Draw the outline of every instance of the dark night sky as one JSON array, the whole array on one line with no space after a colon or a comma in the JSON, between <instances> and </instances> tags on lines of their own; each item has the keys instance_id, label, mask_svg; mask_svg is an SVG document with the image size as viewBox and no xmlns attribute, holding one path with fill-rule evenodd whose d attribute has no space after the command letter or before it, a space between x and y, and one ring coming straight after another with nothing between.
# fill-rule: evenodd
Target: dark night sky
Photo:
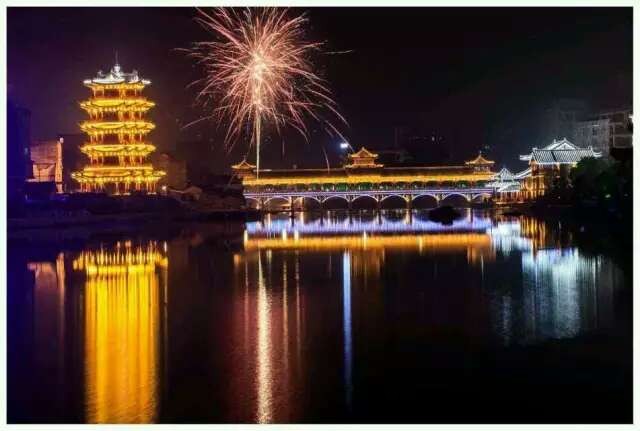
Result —
<instances>
[{"instance_id":1,"label":"dark night sky","mask_svg":"<svg viewBox=\"0 0 640 431\"><path fill-rule=\"evenodd\" d=\"M521 166L515 158L519 151L544 144L536 141L535 113L557 98L570 97L582 98L595 109L632 105L632 8L312 8L306 10L311 21L308 37L327 41L328 51L352 50L346 54L324 56L317 60L318 68L329 81L340 109L351 125L344 130L354 147L362 145L379 149L393 146L395 126L416 126L445 135L447 146L457 161L469 157L488 144L490 157L515 169ZM186 141L206 138L212 148L208 156L213 169L220 169L239 159L247 146L241 142L232 153L227 155L212 123L181 131L180 126L203 113L193 106L194 92L184 88L200 74L189 59L173 49L189 46L190 42L211 37L194 22L194 8L92 8L8 8L8 80L10 96L32 111L32 134L34 139L52 139L59 133L78 133L77 124L85 118L77 103L89 94L81 81L113 66L115 50L125 71L136 69L153 83L146 93L158 104L151 114L158 127L150 136L160 149L173 150ZM322 145L326 147L333 162L337 160L337 143L319 130L312 134L310 146L294 134L286 133L286 158L281 155L281 139L274 135L263 148L263 167L323 165Z\"/></svg>"}]
</instances>

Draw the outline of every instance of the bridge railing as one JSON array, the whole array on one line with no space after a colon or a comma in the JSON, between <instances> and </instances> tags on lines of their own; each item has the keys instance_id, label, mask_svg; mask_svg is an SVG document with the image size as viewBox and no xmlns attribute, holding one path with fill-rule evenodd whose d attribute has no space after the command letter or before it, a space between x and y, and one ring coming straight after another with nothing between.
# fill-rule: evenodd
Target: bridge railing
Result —
<instances>
[{"instance_id":1,"label":"bridge railing","mask_svg":"<svg viewBox=\"0 0 640 431\"><path fill-rule=\"evenodd\" d=\"M325 184L327 185L315 184L279 185L275 186L255 186L245 187L245 192L250 193L287 193L310 192L383 192L402 190L408 192L416 190L434 189L451 190L461 190L483 188L487 188L487 182L476 182L472 183L464 181L455 182L449 181L444 182L408 183L381 183L377 184L367 183L351 184L345 183Z\"/></svg>"}]
</instances>

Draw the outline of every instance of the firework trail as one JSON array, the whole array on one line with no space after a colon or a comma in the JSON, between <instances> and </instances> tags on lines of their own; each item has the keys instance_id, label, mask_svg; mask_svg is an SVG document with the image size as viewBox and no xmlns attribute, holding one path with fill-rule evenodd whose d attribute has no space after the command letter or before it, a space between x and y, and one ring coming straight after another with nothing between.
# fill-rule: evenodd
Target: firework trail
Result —
<instances>
[{"instance_id":1,"label":"firework trail","mask_svg":"<svg viewBox=\"0 0 640 431\"><path fill-rule=\"evenodd\" d=\"M287 8L246 8L241 10L226 8L216 8L209 12L199 9L196 21L217 38L211 41L195 42L187 52L205 69L205 77L193 83L201 87L196 99L208 108L212 108L209 115L198 120L217 119L228 123L225 142L230 149L237 140L244 126L250 125L252 134L249 146L256 145L256 172L259 176L260 146L265 125L273 124L279 134L284 126L294 127L308 142L308 132L306 120L312 119L321 124L328 133L344 138L335 125L325 117L331 117L346 125L346 120L339 112L325 80L316 74L311 60L312 54L322 52L323 43L304 40L304 32L308 19L303 15L291 17Z\"/></svg>"}]
</instances>

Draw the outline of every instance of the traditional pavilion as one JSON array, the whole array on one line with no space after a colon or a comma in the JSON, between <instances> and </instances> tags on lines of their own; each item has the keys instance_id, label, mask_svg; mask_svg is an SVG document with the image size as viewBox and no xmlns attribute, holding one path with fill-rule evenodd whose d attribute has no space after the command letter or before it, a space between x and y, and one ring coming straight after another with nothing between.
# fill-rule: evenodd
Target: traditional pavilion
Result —
<instances>
[{"instance_id":1,"label":"traditional pavilion","mask_svg":"<svg viewBox=\"0 0 640 431\"><path fill-rule=\"evenodd\" d=\"M483 157L481 151L480 151L478 155L475 159L465 162L465 165L473 168L474 171L479 172L489 172L494 164L495 162L487 159Z\"/></svg>"},{"instance_id":2,"label":"traditional pavilion","mask_svg":"<svg viewBox=\"0 0 640 431\"><path fill-rule=\"evenodd\" d=\"M370 169L381 168L384 166L382 164L378 164L375 162L379 155L371 152L364 147L361 147L359 151L349 154L350 163L343 166L347 169Z\"/></svg>"},{"instance_id":3,"label":"traditional pavilion","mask_svg":"<svg viewBox=\"0 0 640 431\"><path fill-rule=\"evenodd\" d=\"M522 192L523 188L523 181L530 176L531 170L529 168L521 172L515 174L505 167L504 167L495 174L491 182L487 183L487 186L493 187L497 194L497 202L504 203L521 202L525 199Z\"/></svg>"},{"instance_id":4,"label":"traditional pavilion","mask_svg":"<svg viewBox=\"0 0 640 431\"><path fill-rule=\"evenodd\" d=\"M128 194L134 191L154 193L159 179L165 175L163 171L155 170L146 158L156 149L147 138L148 133L156 127L153 123L145 119L145 115L155 104L142 95L143 89L150 84L149 80L141 79L136 71L125 73L121 70L120 65L116 63L109 73L98 72L97 77L83 81L92 93L91 98L79 104L88 114L90 119L80 124L80 128L88 135L88 140L80 149L89 159L89 164L81 171L73 172L72 177L79 182L81 192L106 192L112 194Z\"/></svg>"},{"instance_id":5,"label":"traditional pavilion","mask_svg":"<svg viewBox=\"0 0 640 431\"><path fill-rule=\"evenodd\" d=\"M549 145L541 149L534 148L530 154L520 156L520 160L529 162L530 175L525 178L523 184L523 190L526 194L526 198L535 198L543 194L547 189L551 187L555 179L563 175L568 175L569 170L577 165L580 160L590 157L599 158L603 155L599 152L594 151L592 147L586 148L582 148L575 145L565 138L561 140L555 140Z\"/></svg>"}]
</instances>

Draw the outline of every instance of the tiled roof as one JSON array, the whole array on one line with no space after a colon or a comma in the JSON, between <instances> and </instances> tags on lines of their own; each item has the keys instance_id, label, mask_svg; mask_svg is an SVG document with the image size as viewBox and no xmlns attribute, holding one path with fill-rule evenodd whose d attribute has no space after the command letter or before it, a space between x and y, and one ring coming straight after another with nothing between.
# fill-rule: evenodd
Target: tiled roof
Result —
<instances>
[{"instance_id":1,"label":"tiled roof","mask_svg":"<svg viewBox=\"0 0 640 431\"><path fill-rule=\"evenodd\" d=\"M591 149L565 150L539 150L535 149L532 153L531 160L532 160L539 164L553 164L557 163L564 164L570 164L577 163L582 159L588 157L600 157L600 154L595 152Z\"/></svg>"},{"instance_id":2,"label":"tiled roof","mask_svg":"<svg viewBox=\"0 0 640 431\"><path fill-rule=\"evenodd\" d=\"M349 155L349 157L354 158L377 158L379 154L374 154L369 151L364 147L363 146L360 150L354 153Z\"/></svg>"},{"instance_id":3,"label":"tiled roof","mask_svg":"<svg viewBox=\"0 0 640 431\"><path fill-rule=\"evenodd\" d=\"M512 180L515 178L514 174L505 167L503 167L500 171L495 174L494 178L497 180L501 180L503 181L508 180Z\"/></svg>"},{"instance_id":4,"label":"tiled roof","mask_svg":"<svg viewBox=\"0 0 640 431\"><path fill-rule=\"evenodd\" d=\"M142 79L138 76L138 72L134 70L132 73L126 73L122 71L120 65L116 63L110 71L110 72L106 74L100 71L98 73L96 77L84 81L84 83L88 85L93 84L116 84L127 83L127 84L140 82L146 85L150 84L150 80Z\"/></svg>"},{"instance_id":5,"label":"tiled roof","mask_svg":"<svg viewBox=\"0 0 640 431\"><path fill-rule=\"evenodd\" d=\"M594 151L591 147L587 149L579 147L573 144L565 138L558 141L554 140L553 143L541 149L534 148L531 154L520 156L520 159L526 161L532 161L538 164L573 164L578 162L582 159L588 157L601 157L601 153Z\"/></svg>"}]
</instances>

